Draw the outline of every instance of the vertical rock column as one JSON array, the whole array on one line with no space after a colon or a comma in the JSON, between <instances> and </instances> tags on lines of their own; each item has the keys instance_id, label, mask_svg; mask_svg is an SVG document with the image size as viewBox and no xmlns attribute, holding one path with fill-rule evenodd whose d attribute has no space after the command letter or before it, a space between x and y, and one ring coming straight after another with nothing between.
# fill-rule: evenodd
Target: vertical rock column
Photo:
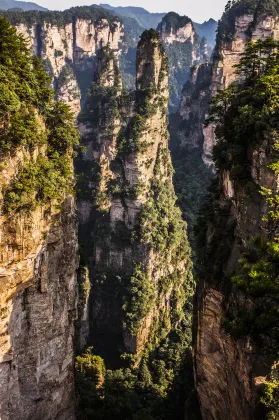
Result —
<instances>
[{"instance_id":1,"label":"vertical rock column","mask_svg":"<svg viewBox=\"0 0 279 420\"><path fill-rule=\"evenodd\" d=\"M81 119L83 126L83 140L88 149L80 162L80 168L86 163L88 170L83 174L84 190L90 188L90 196L79 200L79 209L81 225L80 234L84 248L85 262L88 266L92 285L89 310L90 326L89 342L106 358L109 364L119 364L119 355L129 352L139 356L147 343L169 333L174 321L178 323L186 295L180 296L186 283L191 288L189 252L185 225L177 206L172 181L172 168L168 146L167 118L168 96L168 74L167 57L160 43L159 36L154 30L143 32L137 51L137 91L131 95L122 94L117 66L112 57L106 59L106 66L100 66L101 71L92 87ZM85 233L91 232L91 241L88 247ZM99 115L94 107L98 103ZM106 102L101 102L105 94Z\"/></svg>"}]
</instances>

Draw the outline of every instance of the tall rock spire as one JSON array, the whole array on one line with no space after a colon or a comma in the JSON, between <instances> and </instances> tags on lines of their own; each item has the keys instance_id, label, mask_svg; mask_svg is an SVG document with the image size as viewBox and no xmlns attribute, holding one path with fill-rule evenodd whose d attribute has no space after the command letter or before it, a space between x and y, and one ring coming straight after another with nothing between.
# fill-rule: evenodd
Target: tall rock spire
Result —
<instances>
[{"instance_id":1,"label":"tall rock spire","mask_svg":"<svg viewBox=\"0 0 279 420\"><path fill-rule=\"evenodd\" d=\"M83 188L87 190L87 197L79 200L81 232L85 258L84 264L88 265L92 285L89 314L90 326L89 343L106 358L107 364L120 365L119 355L130 352L139 358L145 349L146 343L155 343L166 337L184 318L183 308L191 293L192 286L190 257L185 224L177 207L172 181L173 172L168 145L167 116L169 91L168 86L168 61L157 34L154 30L143 32L137 51L137 91L131 95L121 94L121 85L113 83L112 69L116 69L116 64L108 60L110 71L98 76L92 87L94 98L89 95L82 118L84 134L84 143L87 147L81 166L87 161L88 170ZM86 240L89 233L93 239L90 246ZM106 93L106 103L102 104L102 98ZM110 125L102 124L103 117ZM98 112L94 107L98 103Z\"/></svg>"}]
</instances>

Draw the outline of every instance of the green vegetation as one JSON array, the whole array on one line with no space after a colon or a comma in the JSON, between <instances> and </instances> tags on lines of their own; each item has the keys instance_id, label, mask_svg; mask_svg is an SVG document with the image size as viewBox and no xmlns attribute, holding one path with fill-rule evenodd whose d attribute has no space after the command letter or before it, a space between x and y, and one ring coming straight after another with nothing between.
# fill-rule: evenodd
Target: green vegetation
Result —
<instances>
[{"instance_id":1,"label":"green vegetation","mask_svg":"<svg viewBox=\"0 0 279 420\"><path fill-rule=\"evenodd\" d=\"M251 182L251 170L247 151L249 147L255 147L260 144L267 135L272 136L278 129L278 99L279 95L278 56L276 49L279 45L277 41L270 39L254 43L250 43L237 68L237 74L244 79L242 83L232 84L228 89L219 92L212 102L211 115L206 123L216 123L216 134L218 141L214 151L214 160L218 169L230 171L231 179L244 183Z\"/></svg>"},{"instance_id":2,"label":"green vegetation","mask_svg":"<svg viewBox=\"0 0 279 420\"><path fill-rule=\"evenodd\" d=\"M109 420L113 418L120 420L124 418L128 420L157 420L184 419L185 409L191 413L196 412L196 419L200 420L197 400L193 388L191 352L189 346L189 337L184 333L182 327L163 340L159 341L155 350L150 351L149 355L144 355L139 366L135 367L129 360L134 360L127 355L123 357L123 365L128 366L117 370L106 369L103 359L95 355L92 348L76 359L77 385L80 408L77 413L77 418L83 420Z\"/></svg>"},{"instance_id":3,"label":"green vegetation","mask_svg":"<svg viewBox=\"0 0 279 420\"><path fill-rule=\"evenodd\" d=\"M279 416L279 384L278 375L276 376L274 375L271 379L270 381L266 382L264 386L263 395L261 399L261 401L266 408L268 409L267 416L266 415L267 420L277 420Z\"/></svg>"},{"instance_id":4,"label":"green vegetation","mask_svg":"<svg viewBox=\"0 0 279 420\"><path fill-rule=\"evenodd\" d=\"M149 198L144 206L141 217L141 240L150 244L152 248L162 255L169 253L174 248L176 252L175 257L179 260L183 261L185 255L178 255L186 249L186 226L182 219L180 210L175 203L177 199L174 192L172 180L173 172L172 165L170 159L169 150L164 148L162 144L159 148L156 162L154 170L154 177L151 185Z\"/></svg>"},{"instance_id":5,"label":"green vegetation","mask_svg":"<svg viewBox=\"0 0 279 420\"><path fill-rule=\"evenodd\" d=\"M112 132L115 121L120 115L121 93L121 82L120 73L112 50L108 47L104 47L99 51L98 59L100 67L98 76L97 74L91 86L88 91L85 104L79 117L79 121L85 124L88 128L97 129L106 135ZM113 84L110 86L104 86L104 80L113 76ZM113 61L113 74L111 75L110 62Z\"/></svg>"},{"instance_id":6,"label":"green vegetation","mask_svg":"<svg viewBox=\"0 0 279 420\"><path fill-rule=\"evenodd\" d=\"M17 11L1 11L0 14L11 22L12 25L17 25L22 23L28 25L26 26L31 26L35 24L43 24L45 23L55 25L61 27L67 24L71 24L74 19L88 19L95 23L99 21L104 18L108 20L112 30L114 30L114 25L116 18L108 11L102 8L95 5L90 6L80 6L71 8L66 10L62 12L56 11L36 11L34 10L25 12Z\"/></svg>"},{"instance_id":7,"label":"green vegetation","mask_svg":"<svg viewBox=\"0 0 279 420\"><path fill-rule=\"evenodd\" d=\"M18 171L11 183L4 187L4 198L3 209L8 213L33 209L38 205L49 203L53 199L60 201L71 188L73 183L72 168L72 147L78 143L78 134L74 126L74 119L68 108L63 102L53 102L53 92L50 88L50 79L46 74L39 59L32 57L25 42L21 36L17 35L16 31L5 18L0 17L0 137L1 152L0 157L4 161L9 154L14 155L20 147L24 152L24 158L19 166Z\"/></svg>"},{"instance_id":8,"label":"green vegetation","mask_svg":"<svg viewBox=\"0 0 279 420\"><path fill-rule=\"evenodd\" d=\"M142 320L149 314L153 306L156 295L155 285L145 272L144 267L140 264L135 266L133 274L129 280L129 291L128 295L125 300L123 307L125 314L125 330L129 332L132 336L136 336L142 324Z\"/></svg>"}]
</instances>

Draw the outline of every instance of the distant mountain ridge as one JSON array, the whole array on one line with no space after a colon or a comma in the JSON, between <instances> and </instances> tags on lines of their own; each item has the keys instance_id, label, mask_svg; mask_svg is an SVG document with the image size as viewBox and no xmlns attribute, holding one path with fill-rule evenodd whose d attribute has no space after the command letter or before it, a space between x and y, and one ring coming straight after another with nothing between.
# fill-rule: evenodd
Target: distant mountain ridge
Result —
<instances>
[{"instance_id":1,"label":"distant mountain ridge","mask_svg":"<svg viewBox=\"0 0 279 420\"><path fill-rule=\"evenodd\" d=\"M111 6L108 4L100 4L100 7L107 9L120 16L132 18L136 20L140 26L146 29L152 28L156 30L158 26L167 13L149 13L146 9L139 7L135 7L131 6L123 7L122 6L116 7ZM210 19L202 24L193 22L195 29L197 33L201 38L205 37L212 48L214 48L215 44L216 32L218 23L214 19Z\"/></svg>"},{"instance_id":2,"label":"distant mountain ridge","mask_svg":"<svg viewBox=\"0 0 279 420\"><path fill-rule=\"evenodd\" d=\"M38 5L37 4L32 2L28 2L13 0L0 0L0 10L18 9L22 9L24 11L38 10L41 11L47 11L48 9Z\"/></svg>"},{"instance_id":3,"label":"distant mountain ridge","mask_svg":"<svg viewBox=\"0 0 279 420\"><path fill-rule=\"evenodd\" d=\"M100 4L100 7L110 10L119 15L127 17L134 18L144 29L148 29L152 28L156 29L158 25L167 13L149 13L146 9L139 7L135 7L131 6L123 7L122 6L116 7L111 6L108 4Z\"/></svg>"}]
</instances>

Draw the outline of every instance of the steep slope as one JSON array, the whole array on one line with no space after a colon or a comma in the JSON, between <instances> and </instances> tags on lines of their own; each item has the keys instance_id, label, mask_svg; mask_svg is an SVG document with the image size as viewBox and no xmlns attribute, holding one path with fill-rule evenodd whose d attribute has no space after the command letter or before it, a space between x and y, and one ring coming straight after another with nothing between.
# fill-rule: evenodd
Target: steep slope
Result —
<instances>
[{"instance_id":1,"label":"steep slope","mask_svg":"<svg viewBox=\"0 0 279 420\"><path fill-rule=\"evenodd\" d=\"M210 122L215 129L217 144L214 150L214 162L218 170L218 184L211 190L211 196L205 205L202 217L199 221L198 256L199 285L198 289L195 328L195 360L196 382L204 418L213 419L223 419L278 418L278 247L277 243L278 221L277 205L278 195L278 133L278 85L278 42L261 40L268 34L276 34L277 17L272 15L262 15L261 3L239 2L224 17L231 16L237 24L236 31L240 24L242 37L232 42L235 47L224 54L222 71L218 72L219 77L213 82L222 86L237 77L241 83L218 94L213 104ZM260 39L259 43L251 44L240 62L239 53L244 50L248 35L241 30L248 27L252 23L250 35L254 40ZM237 61L241 63L238 72L231 65ZM267 13L274 13L273 9L267 9L268 1L265 5ZM236 15L243 13L244 6L245 17Z\"/></svg>"},{"instance_id":2,"label":"steep slope","mask_svg":"<svg viewBox=\"0 0 279 420\"><path fill-rule=\"evenodd\" d=\"M77 245L77 230L75 212L75 202L71 189L73 185L72 148L77 142L78 134L74 128L72 115L64 104L52 100L53 92L48 88L50 81L37 58L32 59L26 45L6 20L0 17L0 142L1 146L0 163L0 203L1 209L0 226L0 416L2 420L37 419L74 419L74 324L76 316L76 272L78 264Z\"/></svg>"},{"instance_id":3,"label":"steep slope","mask_svg":"<svg viewBox=\"0 0 279 420\"><path fill-rule=\"evenodd\" d=\"M92 409L104 411L107 406L111 415L124 415L124 407L142 418L167 418L174 406L183 413L184 403L177 405L181 390L177 391L176 402L168 403L180 371L189 355L192 282L190 254L185 225L177 207L172 181L172 168L168 146L167 119L168 95L168 61L155 30L143 32L137 51L137 91L129 96L123 94L118 67L109 48L103 49L99 57L99 71L92 86L80 119L83 146L87 149L77 162L77 169L81 174L79 205L80 237L82 248L82 277L86 272L92 285L88 302L89 334L87 342L94 346L94 354L103 357L106 365L114 368L127 367L131 369L108 374L99 384L99 397L107 386L112 390L98 406L91 398ZM186 383L187 392L183 391L182 401L191 389L191 368L188 367ZM121 396L111 408L111 399L120 386L124 387ZM80 372L87 371L90 378L90 365L83 369L80 363L90 360L90 354L79 360ZM83 318L83 329L86 333L86 317ZM85 405L84 390L82 386L81 398ZM94 367L98 356L92 356ZM114 389L108 384L115 380ZM151 397L143 400L145 394ZM126 381L122 386L121 377ZM128 385L131 390L127 395Z\"/></svg>"},{"instance_id":4,"label":"steep slope","mask_svg":"<svg viewBox=\"0 0 279 420\"><path fill-rule=\"evenodd\" d=\"M46 11L47 9L38 5L35 3L22 1L12 0L0 0L0 10L17 9L22 9L23 11L36 10L42 11Z\"/></svg>"}]
</instances>

